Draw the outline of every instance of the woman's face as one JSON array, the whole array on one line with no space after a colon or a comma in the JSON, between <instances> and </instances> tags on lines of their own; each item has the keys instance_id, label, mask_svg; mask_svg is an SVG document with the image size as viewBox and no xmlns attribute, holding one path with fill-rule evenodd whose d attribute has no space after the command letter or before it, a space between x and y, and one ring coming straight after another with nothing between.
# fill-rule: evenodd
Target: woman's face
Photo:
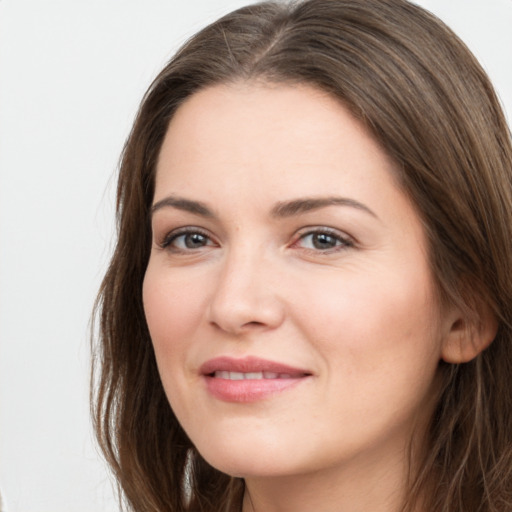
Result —
<instances>
[{"instance_id":1,"label":"woman's face","mask_svg":"<svg viewBox=\"0 0 512 512\"><path fill-rule=\"evenodd\" d=\"M152 220L153 244L144 283L144 307L163 385L177 418L203 457L218 469L236 476L274 476L333 470L402 457L414 429L420 429L431 412L438 364L451 319L439 316L421 221L408 199L395 183L393 162L338 101L309 86L245 84L210 87L192 96L177 112L168 129L158 162Z\"/></svg>"}]
</instances>

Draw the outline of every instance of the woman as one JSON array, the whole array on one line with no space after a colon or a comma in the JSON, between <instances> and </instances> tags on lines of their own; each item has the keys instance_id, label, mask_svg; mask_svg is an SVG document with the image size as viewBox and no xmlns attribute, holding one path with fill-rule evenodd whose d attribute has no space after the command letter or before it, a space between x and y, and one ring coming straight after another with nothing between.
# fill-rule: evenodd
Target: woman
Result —
<instances>
[{"instance_id":1,"label":"woman","mask_svg":"<svg viewBox=\"0 0 512 512\"><path fill-rule=\"evenodd\" d=\"M131 511L176 511L370 510L377 511L511 511L512 393L510 389L512 297L512 150L509 132L492 87L477 62L454 34L430 14L403 0L308 0L294 4L264 3L236 11L201 31L179 51L152 84L143 102L123 154L118 189L118 243L99 296L100 332L95 419L99 440Z\"/></svg>"}]
</instances>

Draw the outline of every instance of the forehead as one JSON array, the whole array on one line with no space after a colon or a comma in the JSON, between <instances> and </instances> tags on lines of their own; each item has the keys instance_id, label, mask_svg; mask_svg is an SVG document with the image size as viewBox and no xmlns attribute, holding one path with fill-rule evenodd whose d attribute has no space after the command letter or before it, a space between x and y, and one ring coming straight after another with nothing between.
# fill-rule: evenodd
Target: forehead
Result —
<instances>
[{"instance_id":1,"label":"forehead","mask_svg":"<svg viewBox=\"0 0 512 512\"><path fill-rule=\"evenodd\" d=\"M209 87L193 95L178 109L170 123L161 151L157 167L157 188L169 179L189 182L200 176L203 181L213 176L220 180L228 171L232 175L251 175L254 181L271 177L275 189L284 180L293 180L298 185L332 187L357 175L360 182L394 178L395 165L361 123L353 117L340 101L319 89L306 85L238 83ZM381 172L369 172L373 169Z\"/></svg>"}]
</instances>

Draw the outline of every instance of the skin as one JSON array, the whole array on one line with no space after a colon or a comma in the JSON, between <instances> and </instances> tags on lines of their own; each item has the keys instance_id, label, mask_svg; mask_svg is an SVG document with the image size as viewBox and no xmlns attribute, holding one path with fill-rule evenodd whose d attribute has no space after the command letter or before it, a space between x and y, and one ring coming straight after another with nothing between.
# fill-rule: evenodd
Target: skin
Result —
<instances>
[{"instance_id":1,"label":"skin","mask_svg":"<svg viewBox=\"0 0 512 512\"><path fill-rule=\"evenodd\" d=\"M152 224L154 240L143 288L144 307L164 388L177 418L203 457L222 472L246 478L245 511L397 511L402 498L408 469L408 449L421 450L421 437L435 401L438 363L461 329L457 312L446 308L440 314L427 256L425 237L419 216L394 179L394 163L355 118L337 100L311 87L241 83L210 87L190 97L172 119L158 160ZM206 361L218 356L243 357L251 355L309 370L310 376L285 391L246 404L219 400L209 392L199 368ZM301 198L330 198L334 196L349 199L349 204L332 204L276 216L276 204ZM211 212L191 211L168 197L203 203ZM186 227L200 235L178 235Z\"/></svg>"}]
</instances>

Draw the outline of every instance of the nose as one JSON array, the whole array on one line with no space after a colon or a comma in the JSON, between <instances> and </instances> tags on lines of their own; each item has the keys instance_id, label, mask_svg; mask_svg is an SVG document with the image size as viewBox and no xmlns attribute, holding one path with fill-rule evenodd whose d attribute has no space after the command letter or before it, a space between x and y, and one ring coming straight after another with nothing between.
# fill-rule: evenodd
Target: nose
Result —
<instances>
[{"instance_id":1,"label":"nose","mask_svg":"<svg viewBox=\"0 0 512 512\"><path fill-rule=\"evenodd\" d=\"M248 250L228 255L223 263L209 307L209 320L211 324L227 333L239 335L257 330L267 330L277 328L283 322L285 314L284 304L279 292L280 286L279 273L273 264L264 255Z\"/></svg>"}]
</instances>

